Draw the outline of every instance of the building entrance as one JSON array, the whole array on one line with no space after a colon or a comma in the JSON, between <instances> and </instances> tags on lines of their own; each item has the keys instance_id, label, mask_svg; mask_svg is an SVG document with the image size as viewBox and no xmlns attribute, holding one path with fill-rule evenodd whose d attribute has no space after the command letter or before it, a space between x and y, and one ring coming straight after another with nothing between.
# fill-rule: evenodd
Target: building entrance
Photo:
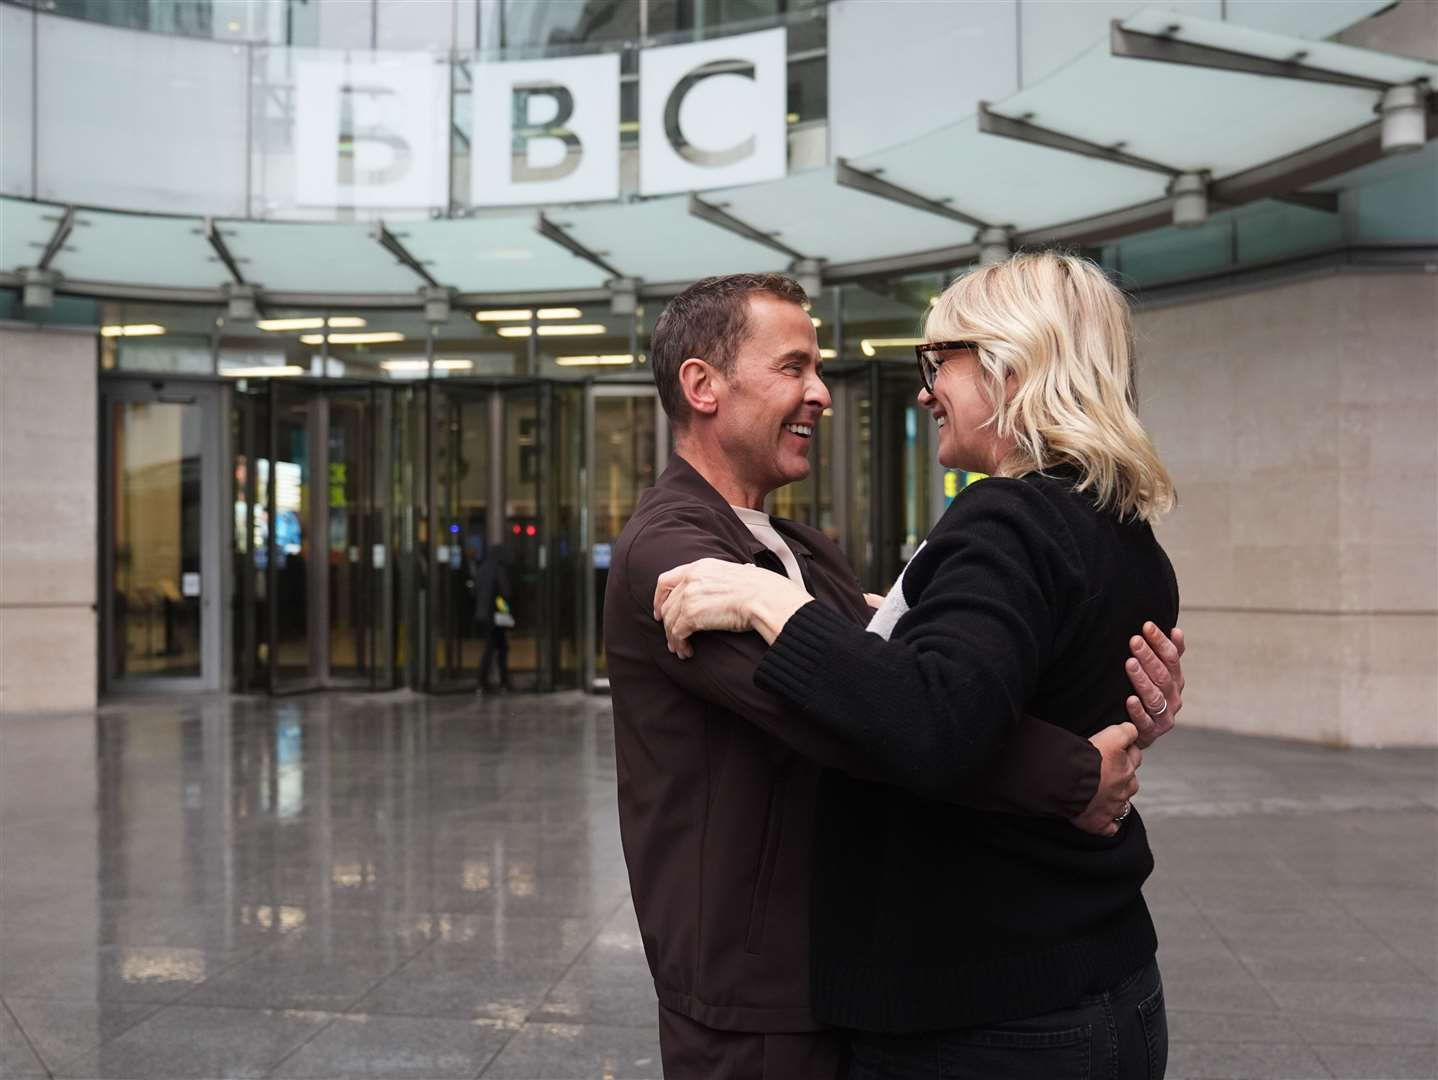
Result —
<instances>
[{"instance_id":1,"label":"building entrance","mask_svg":"<svg viewBox=\"0 0 1438 1080\"><path fill-rule=\"evenodd\" d=\"M275 381L235 395L234 511L236 680L238 686L279 694L329 687L381 689L394 685L394 629L391 474L393 390L382 385L317 386Z\"/></svg>"}]
</instances>

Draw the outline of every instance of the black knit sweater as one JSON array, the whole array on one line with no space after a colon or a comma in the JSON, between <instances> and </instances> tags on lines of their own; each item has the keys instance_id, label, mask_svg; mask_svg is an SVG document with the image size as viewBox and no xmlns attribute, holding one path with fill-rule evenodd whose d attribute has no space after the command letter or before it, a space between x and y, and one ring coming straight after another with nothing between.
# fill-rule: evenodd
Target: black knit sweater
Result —
<instances>
[{"instance_id":1,"label":"black knit sweater","mask_svg":"<svg viewBox=\"0 0 1438 1080\"><path fill-rule=\"evenodd\" d=\"M1115 838L1093 837L1069 824L967 810L934 797L985 774L1021 710L1086 736L1125 718L1127 641L1149 619L1168 630L1177 617L1177 586L1170 563L1146 523L1119 520L1074 489L1071 473L982 480L957 497L905 571L901 586L909 607L887 642L811 602L791 618L755 673L756 685L787 698L819 724L863 750L890 784L860 781L839 772L826 773L819 814L813 915L812 984L816 1017L831 1024L872 1031L918 1031L965 1027L1052 1011L1117 982L1153 957L1157 940L1140 890L1153 865L1142 820L1133 812Z\"/></svg>"}]
</instances>

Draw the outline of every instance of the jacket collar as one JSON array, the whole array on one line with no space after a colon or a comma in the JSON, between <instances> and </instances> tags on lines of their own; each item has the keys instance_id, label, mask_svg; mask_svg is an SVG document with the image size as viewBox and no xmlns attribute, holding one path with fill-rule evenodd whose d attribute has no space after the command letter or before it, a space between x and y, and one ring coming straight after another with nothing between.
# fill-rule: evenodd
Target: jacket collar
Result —
<instances>
[{"instance_id":1,"label":"jacket collar","mask_svg":"<svg viewBox=\"0 0 1438 1080\"><path fill-rule=\"evenodd\" d=\"M671 452L668 465L656 482L655 486L695 499L727 514L748 539L751 556L768 550L735 514L725 498L686 460L676 452ZM811 556L811 552L808 546L794 534L793 522L771 515L771 522L784 538L796 555Z\"/></svg>"}]
</instances>

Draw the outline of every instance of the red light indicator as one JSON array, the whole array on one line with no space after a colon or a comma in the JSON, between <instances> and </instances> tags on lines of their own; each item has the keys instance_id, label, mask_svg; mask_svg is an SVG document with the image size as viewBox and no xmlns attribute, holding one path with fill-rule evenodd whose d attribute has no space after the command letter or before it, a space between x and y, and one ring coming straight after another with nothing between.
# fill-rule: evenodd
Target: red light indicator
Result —
<instances>
[{"instance_id":1,"label":"red light indicator","mask_svg":"<svg viewBox=\"0 0 1438 1080\"><path fill-rule=\"evenodd\" d=\"M526 533L529 537L533 537L537 535L537 529L535 525L531 524L526 529Z\"/></svg>"},{"instance_id":2,"label":"red light indicator","mask_svg":"<svg viewBox=\"0 0 1438 1080\"><path fill-rule=\"evenodd\" d=\"M514 535L520 535L521 531L521 527L519 524L515 524L512 529Z\"/></svg>"}]
</instances>

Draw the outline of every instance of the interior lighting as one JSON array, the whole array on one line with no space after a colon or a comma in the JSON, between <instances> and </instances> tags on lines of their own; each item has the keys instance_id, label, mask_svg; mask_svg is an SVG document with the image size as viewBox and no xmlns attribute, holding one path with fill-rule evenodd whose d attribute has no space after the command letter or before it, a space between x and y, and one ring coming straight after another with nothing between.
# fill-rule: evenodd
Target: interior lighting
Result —
<instances>
[{"instance_id":1,"label":"interior lighting","mask_svg":"<svg viewBox=\"0 0 1438 1080\"><path fill-rule=\"evenodd\" d=\"M1173 225L1179 228L1192 228L1203 224L1208 215L1207 185L1204 176L1198 173L1184 173L1174 178L1169 190L1174 199L1172 213Z\"/></svg>"},{"instance_id":2,"label":"interior lighting","mask_svg":"<svg viewBox=\"0 0 1438 1080\"><path fill-rule=\"evenodd\" d=\"M380 362L380 368L390 372L422 372L428 370L431 364L423 358L397 358ZM433 362L433 369L443 371L470 370L474 365L473 360L461 358L436 358Z\"/></svg>"},{"instance_id":3,"label":"interior lighting","mask_svg":"<svg viewBox=\"0 0 1438 1080\"><path fill-rule=\"evenodd\" d=\"M1384 154L1408 152L1422 148L1426 141L1425 93L1420 85L1403 85L1389 88L1383 95L1379 108L1382 117L1381 130L1381 149Z\"/></svg>"},{"instance_id":4,"label":"interior lighting","mask_svg":"<svg viewBox=\"0 0 1438 1080\"><path fill-rule=\"evenodd\" d=\"M329 344L349 345L394 343L405 340L405 334L398 332L382 332L314 334L302 335L300 339L302 343L310 345L323 345L327 337Z\"/></svg>"},{"instance_id":5,"label":"interior lighting","mask_svg":"<svg viewBox=\"0 0 1438 1080\"><path fill-rule=\"evenodd\" d=\"M859 347L866 357L876 357L878 349L899 348L910 348L924 343L926 339L917 337L862 339Z\"/></svg>"},{"instance_id":6,"label":"interior lighting","mask_svg":"<svg viewBox=\"0 0 1438 1080\"><path fill-rule=\"evenodd\" d=\"M632 364L633 356L629 354L609 354L605 355L580 355L555 357L556 366L567 367L592 366L618 366Z\"/></svg>"},{"instance_id":7,"label":"interior lighting","mask_svg":"<svg viewBox=\"0 0 1438 1080\"><path fill-rule=\"evenodd\" d=\"M495 310L477 311L474 315L475 320L479 322L511 322L529 320L532 316L532 311L528 309L506 309L504 310Z\"/></svg>"},{"instance_id":8,"label":"interior lighting","mask_svg":"<svg viewBox=\"0 0 1438 1080\"><path fill-rule=\"evenodd\" d=\"M826 360L836 358L837 354L836 350L832 348L821 348L819 351L820 358Z\"/></svg>"},{"instance_id":9,"label":"interior lighting","mask_svg":"<svg viewBox=\"0 0 1438 1080\"><path fill-rule=\"evenodd\" d=\"M822 319L818 317L810 316L811 322L814 328L820 328L822 325Z\"/></svg>"},{"instance_id":10,"label":"interior lighting","mask_svg":"<svg viewBox=\"0 0 1438 1080\"><path fill-rule=\"evenodd\" d=\"M575 307L557 307L553 308L542 308L537 311L537 317L541 320L568 319L574 319L582 317L582 309Z\"/></svg>"},{"instance_id":11,"label":"interior lighting","mask_svg":"<svg viewBox=\"0 0 1438 1080\"><path fill-rule=\"evenodd\" d=\"M496 332L499 336L509 338L526 338L531 336L532 332L532 328L528 326L508 326L497 328Z\"/></svg>"},{"instance_id":12,"label":"interior lighting","mask_svg":"<svg viewBox=\"0 0 1438 1080\"><path fill-rule=\"evenodd\" d=\"M226 377L241 378L256 378L277 376L281 377L302 375L306 373L304 368L297 365L275 365L271 366L221 367L219 374Z\"/></svg>"},{"instance_id":13,"label":"interior lighting","mask_svg":"<svg viewBox=\"0 0 1438 1080\"><path fill-rule=\"evenodd\" d=\"M156 336L165 334L165 328L157 324L130 324L126 325L110 325L102 326L100 332L103 337L127 337Z\"/></svg>"},{"instance_id":14,"label":"interior lighting","mask_svg":"<svg viewBox=\"0 0 1438 1080\"><path fill-rule=\"evenodd\" d=\"M537 330L538 336L588 336L603 335L609 332L607 327L602 324L568 324L564 325L553 325L539 326Z\"/></svg>"},{"instance_id":15,"label":"interior lighting","mask_svg":"<svg viewBox=\"0 0 1438 1080\"><path fill-rule=\"evenodd\" d=\"M357 316L332 316L327 321L327 325L331 328L357 328L367 326L367 319Z\"/></svg>"},{"instance_id":16,"label":"interior lighting","mask_svg":"<svg viewBox=\"0 0 1438 1080\"><path fill-rule=\"evenodd\" d=\"M301 317L299 318L265 319L258 320L254 325L260 330L270 332L280 332L316 329L321 328L326 324L323 317Z\"/></svg>"}]
</instances>

